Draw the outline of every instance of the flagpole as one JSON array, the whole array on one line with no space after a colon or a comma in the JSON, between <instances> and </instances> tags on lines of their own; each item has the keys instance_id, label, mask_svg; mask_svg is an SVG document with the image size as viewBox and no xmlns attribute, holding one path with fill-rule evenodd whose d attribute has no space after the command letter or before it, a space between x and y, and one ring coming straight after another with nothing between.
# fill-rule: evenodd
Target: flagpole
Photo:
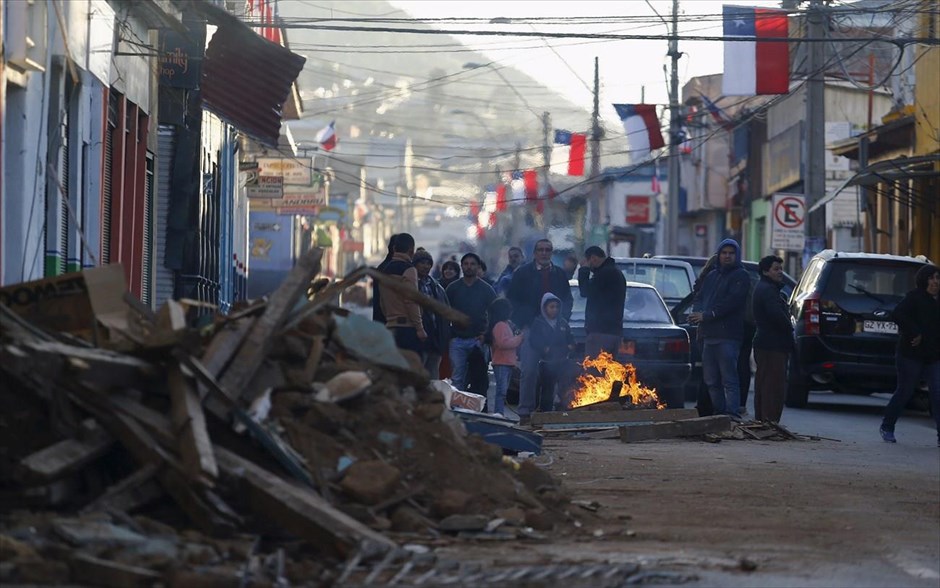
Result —
<instances>
[{"instance_id":1,"label":"flagpole","mask_svg":"<svg viewBox=\"0 0 940 588\"><path fill-rule=\"evenodd\" d=\"M677 142L680 129L680 109L678 93L678 63L680 55L678 48L678 0L673 0L672 11L672 33L669 45L669 55L671 59L670 98L670 119L668 153L669 161L666 236L666 251L661 253L673 255L678 254L678 206L680 186L680 175L679 146Z\"/></svg>"}]
</instances>

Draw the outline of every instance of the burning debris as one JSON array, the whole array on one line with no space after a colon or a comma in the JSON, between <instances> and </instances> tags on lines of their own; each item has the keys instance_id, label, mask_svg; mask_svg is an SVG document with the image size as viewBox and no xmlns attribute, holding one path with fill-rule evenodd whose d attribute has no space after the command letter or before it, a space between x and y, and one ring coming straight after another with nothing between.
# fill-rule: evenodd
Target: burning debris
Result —
<instances>
[{"instance_id":1,"label":"burning debris","mask_svg":"<svg viewBox=\"0 0 940 588\"><path fill-rule=\"evenodd\" d=\"M586 357L581 364L584 372L577 380L579 387L573 393L569 408L577 408L610 401L615 401L628 408L651 409L663 410L666 406L660 402L655 389L647 388L637 381L636 370L632 364L621 364L608 352L601 352L596 358Z\"/></svg>"}]
</instances>

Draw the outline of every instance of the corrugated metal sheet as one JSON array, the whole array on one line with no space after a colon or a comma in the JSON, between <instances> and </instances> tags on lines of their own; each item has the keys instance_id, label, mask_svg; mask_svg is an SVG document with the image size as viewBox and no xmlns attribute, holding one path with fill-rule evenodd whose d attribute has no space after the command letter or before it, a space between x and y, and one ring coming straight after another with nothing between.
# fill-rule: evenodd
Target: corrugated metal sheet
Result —
<instances>
[{"instance_id":1,"label":"corrugated metal sheet","mask_svg":"<svg viewBox=\"0 0 940 588\"><path fill-rule=\"evenodd\" d=\"M170 125L160 125L158 132L157 183L157 196L155 205L154 254L155 263L154 274L155 278L153 299L155 308L159 308L168 300L174 298L174 272L166 266L165 259L168 219L170 203L171 179L176 140L176 128Z\"/></svg>"},{"instance_id":2,"label":"corrugated metal sheet","mask_svg":"<svg viewBox=\"0 0 940 588\"><path fill-rule=\"evenodd\" d=\"M249 136L264 144L272 147L277 145L284 104L291 92L291 85L302 69L306 59L281 46L266 40L244 25L222 24L212 38L207 48L203 64L201 90L204 106Z\"/></svg>"}]
</instances>

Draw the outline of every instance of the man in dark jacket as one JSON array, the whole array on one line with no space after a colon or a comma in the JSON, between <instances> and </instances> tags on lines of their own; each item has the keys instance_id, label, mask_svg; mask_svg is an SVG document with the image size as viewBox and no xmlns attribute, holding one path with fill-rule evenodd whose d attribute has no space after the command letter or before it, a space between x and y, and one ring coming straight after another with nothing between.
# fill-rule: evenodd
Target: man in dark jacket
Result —
<instances>
[{"instance_id":1,"label":"man in dark jacket","mask_svg":"<svg viewBox=\"0 0 940 588\"><path fill-rule=\"evenodd\" d=\"M592 246L585 251L585 260L578 272L578 282L580 295L587 300L585 312L585 355L595 357L605 350L616 357L622 337L622 325L626 293L626 280L612 258L608 257L600 247Z\"/></svg>"},{"instance_id":2,"label":"man in dark jacket","mask_svg":"<svg viewBox=\"0 0 940 588\"><path fill-rule=\"evenodd\" d=\"M373 283L373 295L372 300L373 316L373 320L384 324L387 321L383 313L380 300L381 296L380 289L377 284ZM397 235L393 234L389 239L387 246L387 254L383 261L377 266L377 270L384 273L386 266L390 263L395 252L394 246Z\"/></svg>"},{"instance_id":3,"label":"man in dark jacket","mask_svg":"<svg viewBox=\"0 0 940 588\"><path fill-rule=\"evenodd\" d=\"M740 247L734 239L725 239L718 245L718 269L711 272L704 278L701 289L696 295L694 301L695 311L689 314L690 323L698 324L703 344L703 373L715 414L726 414L739 419L740 388L737 365L741 342L744 332L745 305L750 284L749 277L740 260Z\"/></svg>"},{"instance_id":4,"label":"man in dark jacket","mask_svg":"<svg viewBox=\"0 0 940 588\"><path fill-rule=\"evenodd\" d=\"M894 433L897 420L914 393L920 379L926 380L933 418L935 422L940 447L940 267L929 264L920 268L915 276L915 289L907 293L894 309L893 316L899 330L896 354L897 386L886 408L880 429L882 440L893 444L897 441Z\"/></svg>"},{"instance_id":5,"label":"man in dark jacket","mask_svg":"<svg viewBox=\"0 0 940 588\"><path fill-rule=\"evenodd\" d=\"M761 421L779 422L784 405L788 356L793 346L793 329L787 304L781 294L783 283L783 260L779 257L771 255L760 259L759 266L761 277L753 292L752 307L756 331L753 341L753 346L756 365L754 407L756 420Z\"/></svg>"},{"instance_id":6,"label":"man in dark jacket","mask_svg":"<svg viewBox=\"0 0 940 588\"><path fill-rule=\"evenodd\" d=\"M495 290L497 294L505 296L508 291L512 278L513 273L525 262L525 256L523 250L519 247L513 246L508 249L507 256L509 262L497 279Z\"/></svg>"},{"instance_id":7,"label":"man in dark jacket","mask_svg":"<svg viewBox=\"0 0 940 588\"><path fill-rule=\"evenodd\" d=\"M427 337L425 343L424 366L433 380L440 379L440 364L444 353L449 345L450 325L448 321L436 313L422 308L422 320ZM430 276L430 271L433 266L433 259L430 253L423 249L418 249L413 257L413 261L418 277L418 288L426 296L444 304L449 304L445 291L438 281Z\"/></svg>"},{"instance_id":8,"label":"man in dark jacket","mask_svg":"<svg viewBox=\"0 0 940 588\"><path fill-rule=\"evenodd\" d=\"M518 414L526 421L531 413L535 411L537 402L536 393L539 358L527 340L531 335L529 328L536 317L540 316L543 296L549 293L559 298L561 302L561 316L567 322L570 318L573 300L568 280L562 269L552 263L553 244L548 239L542 239L536 242L534 249L534 260L519 267L514 273L506 296L513 304L513 322L526 331L526 340L520 348L520 376Z\"/></svg>"}]
</instances>

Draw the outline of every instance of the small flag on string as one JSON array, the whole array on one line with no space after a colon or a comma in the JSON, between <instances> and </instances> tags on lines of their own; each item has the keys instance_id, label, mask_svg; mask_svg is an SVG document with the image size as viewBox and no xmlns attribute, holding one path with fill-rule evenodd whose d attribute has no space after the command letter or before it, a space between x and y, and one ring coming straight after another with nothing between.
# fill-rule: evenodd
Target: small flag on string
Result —
<instances>
[{"instance_id":1,"label":"small flag on string","mask_svg":"<svg viewBox=\"0 0 940 588\"><path fill-rule=\"evenodd\" d=\"M316 137L316 139L321 148L326 151L330 151L335 148L337 141L335 130L335 121L331 121L327 126L319 131Z\"/></svg>"},{"instance_id":2,"label":"small flag on string","mask_svg":"<svg viewBox=\"0 0 940 588\"><path fill-rule=\"evenodd\" d=\"M586 145L586 133L575 133L565 130L555 130L551 165L552 171L572 176L584 176Z\"/></svg>"},{"instance_id":3,"label":"small flag on string","mask_svg":"<svg viewBox=\"0 0 940 588\"><path fill-rule=\"evenodd\" d=\"M656 111L656 106L651 104L613 104L615 109L623 124L630 151L646 152L664 147L660 124Z\"/></svg>"}]
</instances>

